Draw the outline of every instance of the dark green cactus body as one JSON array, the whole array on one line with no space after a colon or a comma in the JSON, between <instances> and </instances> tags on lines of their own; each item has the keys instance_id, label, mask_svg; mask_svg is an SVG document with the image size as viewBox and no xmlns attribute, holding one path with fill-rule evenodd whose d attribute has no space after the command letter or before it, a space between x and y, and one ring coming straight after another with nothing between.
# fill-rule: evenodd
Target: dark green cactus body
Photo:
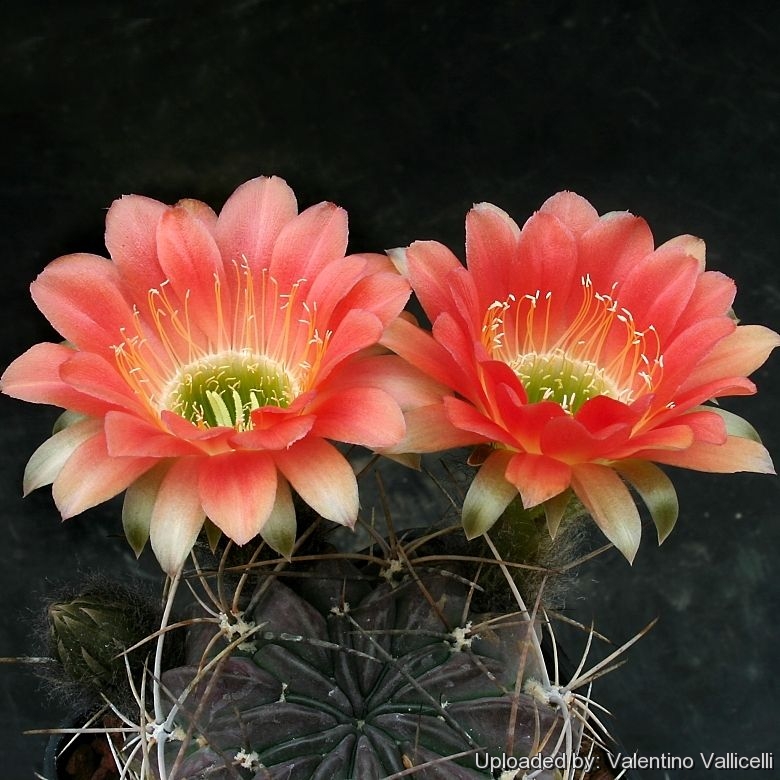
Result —
<instances>
[{"instance_id":1,"label":"dark green cactus body","mask_svg":"<svg viewBox=\"0 0 780 780\"><path fill-rule=\"evenodd\" d=\"M252 657L232 657L216 665L186 698L175 721L192 736L175 773L175 778L218 778L364 780L383 778L413 766L420 767L412 776L422 780L486 777L476 766L476 754L546 755L555 743L560 726L556 711L522 694L515 695L519 663L525 658L525 677L537 674L535 654L527 651L529 623L520 615L479 626L480 617L467 618L469 588L453 577L420 573L419 579L371 587L357 579L347 579L343 573L323 571L290 587L275 579L264 582L251 617L261 628L254 638L257 648ZM168 671L162 679L173 698L180 696L196 674L194 665ZM167 745L167 766L172 766L181 742ZM470 619L475 635L466 630Z\"/></svg>"}]
</instances>

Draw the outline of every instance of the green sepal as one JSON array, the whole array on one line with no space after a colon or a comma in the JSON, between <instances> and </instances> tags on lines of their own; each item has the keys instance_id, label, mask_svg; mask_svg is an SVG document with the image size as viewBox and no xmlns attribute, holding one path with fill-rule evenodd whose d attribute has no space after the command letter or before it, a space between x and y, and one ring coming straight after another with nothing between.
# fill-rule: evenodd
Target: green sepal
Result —
<instances>
[{"instance_id":1,"label":"green sepal","mask_svg":"<svg viewBox=\"0 0 780 780\"><path fill-rule=\"evenodd\" d=\"M260 535L269 546L289 561L294 550L297 530L295 510L289 485L283 477L279 474L274 506L268 518L260 531Z\"/></svg>"},{"instance_id":2,"label":"green sepal","mask_svg":"<svg viewBox=\"0 0 780 780\"><path fill-rule=\"evenodd\" d=\"M216 553L217 546L222 536L222 531L207 517L204 521L203 527L209 547L212 553Z\"/></svg>"},{"instance_id":3,"label":"green sepal","mask_svg":"<svg viewBox=\"0 0 780 780\"><path fill-rule=\"evenodd\" d=\"M630 483L640 496L648 509L656 528L659 545L667 538L675 526L679 512L679 506L676 491L669 477L656 465L648 461L626 460L614 464L615 470Z\"/></svg>"},{"instance_id":4,"label":"green sepal","mask_svg":"<svg viewBox=\"0 0 780 780\"><path fill-rule=\"evenodd\" d=\"M556 496L545 501L543 505L548 529L551 539L555 539L558 532L561 521L570 503L572 496L572 491L567 489Z\"/></svg>"},{"instance_id":5,"label":"green sepal","mask_svg":"<svg viewBox=\"0 0 780 780\"><path fill-rule=\"evenodd\" d=\"M462 523L467 539L472 539L485 533L492 527L518 493L518 489L505 478L506 467L513 454L505 450L497 450L491 454L479 469L469 488L464 501L462 513Z\"/></svg>"},{"instance_id":6,"label":"green sepal","mask_svg":"<svg viewBox=\"0 0 780 780\"><path fill-rule=\"evenodd\" d=\"M152 512L162 480L170 466L167 462L163 462L149 470L128 487L125 496L122 512L122 522L125 535L136 556L140 555L149 538Z\"/></svg>"}]
</instances>

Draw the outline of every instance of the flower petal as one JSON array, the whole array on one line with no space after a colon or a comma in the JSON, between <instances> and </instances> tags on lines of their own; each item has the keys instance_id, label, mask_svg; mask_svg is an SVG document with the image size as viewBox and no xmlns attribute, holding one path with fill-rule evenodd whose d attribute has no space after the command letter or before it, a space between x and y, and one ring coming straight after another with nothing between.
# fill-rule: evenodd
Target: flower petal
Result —
<instances>
[{"instance_id":1,"label":"flower petal","mask_svg":"<svg viewBox=\"0 0 780 780\"><path fill-rule=\"evenodd\" d=\"M689 379L681 387L679 392L683 393L690 387L726 377L747 377L763 364L774 349L780 345L780 335L766 327L758 325L745 325L738 327L717 343L712 351L696 366Z\"/></svg>"},{"instance_id":2,"label":"flower petal","mask_svg":"<svg viewBox=\"0 0 780 780\"><path fill-rule=\"evenodd\" d=\"M510 433L495 423L485 415L479 412L474 406L454 397L446 397L443 401L447 417L451 425L459 429L476 435L472 441L494 441L516 446L516 442Z\"/></svg>"},{"instance_id":3,"label":"flower petal","mask_svg":"<svg viewBox=\"0 0 780 780\"><path fill-rule=\"evenodd\" d=\"M374 449L395 446L405 435L405 424L403 415L396 401L388 394L381 389L369 388L344 389L338 396L331 395L309 406L310 412L316 415L316 422L313 428L313 435L338 441L355 444Z\"/></svg>"},{"instance_id":4,"label":"flower petal","mask_svg":"<svg viewBox=\"0 0 780 780\"><path fill-rule=\"evenodd\" d=\"M229 303L225 296L220 296L218 285L224 284L224 271L219 250L207 226L185 208L177 206L165 211L157 226L157 249L160 265L184 309L179 316L186 316L189 329L194 325L214 343L218 344L223 324L220 317L224 310L229 310ZM217 305L219 297L221 306Z\"/></svg>"},{"instance_id":5,"label":"flower petal","mask_svg":"<svg viewBox=\"0 0 780 780\"><path fill-rule=\"evenodd\" d=\"M126 489L132 482L157 462L152 458L113 457L108 454L105 436L102 432L84 441L69 457L53 483L52 491L55 503L65 520L109 499Z\"/></svg>"},{"instance_id":6,"label":"flower petal","mask_svg":"<svg viewBox=\"0 0 780 780\"><path fill-rule=\"evenodd\" d=\"M410 282L418 299L430 321L434 322L442 312L451 310L449 291L446 282L451 272L464 267L451 251L436 241L419 241L414 243L406 250L405 257Z\"/></svg>"},{"instance_id":7,"label":"flower petal","mask_svg":"<svg viewBox=\"0 0 780 780\"><path fill-rule=\"evenodd\" d=\"M133 311L121 291L118 271L114 263L104 258L87 254L74 254L59 258L48 265L31 286L31 294L37 306L59 333L81 349L89 350L113 359L112 346L121 343L124 339L121 329L133 323Z\"/></svg>"},{"instance_id":8,"label":"flower petal","mask_svg":"<svg viewBox=\"0 0 780 780\"><path fill-rule=\"evenodd\" d=\"M302 279L312 280L328 262L344 257L347 245L347 216L345 211L331 203L322 203L305 210L284 225L275 243L270 264L270 275L276 279L281 290L287 290L296 282Z\"/></svg>"},{"instance_id":9,"label":"flower petal","mask_svg":"<svg viewBox=\"0 0 780 780\"><path fill-rule=\"evenodd\" d=\"M716 473L727 473L748 472L774 474L775 470L770 455L762 444L753 440L730 435L724 444L712 444L704 442L695 442L682 451L664 450L645 450L637 455L642 458L674 466L678 466L695 470Z\"/></svg>"},{"instance_id":10,"label":"flower petal","mask_svg":"<svg viewBox=\"0 0 780 780\"><path fill-rule=\"evenodd\" d=\"M584 197L569 191L562 191L552 196L545 201L540 208L540 212L552 214L578 238L599 221L598 211Z\"/></svg>"},{"instance_id":11,"label":"flower petal","mask_svg":"<svg viewBox=\"0 0 780 780\"><path fill-rule=\"evenodd\" d=\"M111 406L102 400L83 394L62 380L60 369L77 353L73 348L61 344L41 343L35 345L11 363L3 374L1 382L2 392L16 398L37 403L49 404L95 417L102 416Z\"/></svg>"},{"instance_id":12,"label":"flower petal","mask_svg":"<svg viewBox=\"0 0 780 780\"><path fill-rule=\"evenodd\" d=\"M279 468L303 500L324 518L353 528L358 516L358 490L355 475L347 460L333 446L322 439L308 437L292 445L290 449L274 453L274 460Z\"/></svg>"},{"instance_id":13,"label":"flower petal","mask_svg":"<svg viewBox=\"0 0 780 780\"><path fill-rule=\"evenodd\" d=\"M597 464L588 463L575 466L572 473L572 486L576 494L588 510L596 523L605 535L626 558L629 562L633 562L641 538L641 520L635 503L629 491L621 479L611 468Z\"/></svg>"},{"instance_id":14,"label":"flower petal","mask_svg":"<svg viewBox=\"0 0 780 780\"><path fill-rule=\"evenodd\" d=\"M29 460L25 469L23 483L23 491L25 496L39 487L50 484L56 479L68 459L79 446L89 439L100 433L102 426L100 420L86 418L65 427L48 439L38 447Z\"/></svg>"},{"instance_id":15,"label":"flower petal","mask_svg":"<svg viewBox=\"0 0 780 780\"><path fill-rule=\"evenodd\" d=\"M569 487L572 472L570 466L547 456L524 453L515 453L506 467L505 477L517 488L520 493L524 508L529 509L557 496Z\"/></svg>"},{"instance_id":16,"label":"flower petal","mask_svg":"<svg viewBox=\"0 0 780 780\"><path fill-rule=\"evenodd\" d=\"M520 230L516 223L503 210L489 203L478 203L468 213L466 219L466 252L468 260L468 268L480 290L495 290L491 300L486 299L492 296L483 292L480 303L484 307L489 306L498 295L502 301L511 290L512 271L516 271L517 246ZM500 291L505 291L503 298Z\"/></svg>"},{"instance_id":17,"label":"flower petal","mask_svg":"<svg viewBox=\"0 0 780 780\"><path fill-rule=\"evenodd\" d=\"M114 201L107 213L106 222L105 243L111 257L118 269L121 277L123 288L131 301L138 304L145 301L149 288L158 287L165 277L157 257L156 229L158 223L168 206L151 198L135 195L128 195Z\"/></svg>"},{"instance_id":18,"label":"flower petal","mask_svg":"<svg viewBox=\"0 0 780 780\"><path fill-rule=\"evenodd\" d=\"M200 450L190 442L170 434L158 427L137 416L119 412L109 412L105 418L105 429L107 448L111 456L127 456L160 458L177 457L200 454Z\"/></svg>"},{"instance_id":19,"label":"flower petal","mask_svg":"<svg viewBox=\"0 0 780 780\"><path fill-rule=\"evenodd\" d=\"M126 384L116 368L116 364L113 360L110 362L98 354L87 352L76 352L60 367L60 375L63 381L83 394L103 402L107 408L117 408L139 413L142 409L132 389Z\"/></svg>"},{"instance_id":20,"label":"flower petal","mask_svg":"<svg viewBox=\"0 0 780 780\"><path fill-rule=\"evenodd\" d=\"M150 539L152 548L163 570L171 576L180 571L195 542L202 527L206 516L201 504L197 489L200 458L185 458L174 461L162 480L155 500L150 523Z\"/></svg>"},{"instance_id":21,"label":"flower petal","mask_svg":"<svg viewBox=\"0 0 780 780\"><path fill-rule=\"evenodd\" d=\"M294 193L283 179L273 176L255 178L239 186L226 202L219 215L215 236L225 262L234 261L240 263L245 260L254 273L269 267L274 245L283 227L297 216L297 205Z\"/></svg>"},{"instance_id":22,"label":"flower petal","mask_svg":"<svg viewBox=\"0 0 780 780\"><path fill-rule=\"evenodd\" d=\"M262 408L253 412L251 416L253 428L249 430L240 432L229 438L229 442L237 449L248 450L279 450L288 448L297 441L309 434L316 421L316 417L312 414L302 415L290 415L283 412L274 414L271 410Z\"/></svg>"},{"instance_id":23,"label":"flower petal","mask_svg":"<svg viewBox=\"0 0 780 780\"><path fill-rule=\"evenodd\" d=\"M516 486L507 480L505 472L513 453L503 450L497 450L488 457L479 469L467 492L462 508L462 521L465 533L469 540L485 533L491 528L518 493Z\"/></svg>"},{"instance_id":24,"label":"flower petal","mask_svg":"<svg viewBox=\"0 0 780 780\"><path fill-rule=\"evenodd\" d=\"M235 452L202 459L199 472L198 489L201 505L212 522L237 544L244 545L258 534L268 518L274 506L277 484L277 472L272 458L265 453Z\"/></svg>"},{"instance_id":25,"label":"flower petal","mask_svg":"<svg viewBox=\"0 0 780 780\"><path fill-rule=\"evenodd\" d=\"M405 412L406 432L402 440L393 446L382 449L385 454L420 453L436 452L492 440L488 437L458 428L452 424L443 405L436 403Z\"/></svg>"}]
</instances>

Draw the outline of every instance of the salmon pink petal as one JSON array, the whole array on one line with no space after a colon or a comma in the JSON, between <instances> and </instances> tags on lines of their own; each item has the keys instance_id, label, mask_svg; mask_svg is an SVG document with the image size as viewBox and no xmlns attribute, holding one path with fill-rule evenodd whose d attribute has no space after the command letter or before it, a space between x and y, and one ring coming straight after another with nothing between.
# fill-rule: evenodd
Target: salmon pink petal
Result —
<instances>
[{"instance_id":1,"label":"salmon pink petal","mask_svg":"<svg viewBox=\"0 0 780 780\"><path fill-rule=\"evenodd\" d=\"M347 244L347 216L345 211L331 203L322 203L308 208L284 225L274 245L270 266L270 275L276 279L281 290L285 290L301 279L312 280L330 262L344 257Z\"/></svg>"},{"instance_id":2,"label":"salmon pink petal","mask_svg":"<svg viewBox=\"0 0 780 780\"><path fill-rule=\"evenodd\" d=\"M376 344L382 335L382 325L379 319L373 314L369 312L353 309L346 315L333 332L317 375L318 381L322 382L336 366L352 355L361 350Z\"/></svg>"},{"instance_id":3,"label":"salmon pink petal","mask_svg":"<svg viewBox=\"0 0 780 780\"><path fill-rule=\"evenodd\" d=\"M519 490L524 508L532 508L558 495L568 488L571 481L571 466L544 455L536 455L525 453L515 453L506 467L505 477Z\"/></svg>"},{"instance_id":4,"label":"salmon pink petal","mask_svg":"<svg viewBox=\"0 0 780 780\"><path fill-rule=\"evenodd\" d=\"M313 435L343 442L355 444L374 449L392 447L402 439L405 433L404 417L396 401L388 394L382 390L373 388L356 388L349 390L343 390L338 396L330 395L317 402L310 407L311 412L316 415L316 422L313 428Z\"/></svg>"},{"instance_id":5,"label":"salmon pink petal","mask_svg":"<svg viewBox=\"0 0 780 780\"><path fill-rule=\"evenodd\" d=\"M578 464L572 471L572 486L575 492L604 534L627 559L631 564L638 549L641 536L641 522L636 505L627 487L616 473L610 468L597 464Z\"/></svg>"},{"instance_id":6,"label":"salmon pink petal","mask_svg":"<svg viewBox=\"0 0 780 780\"><path fill-rule=\"evenodd\" d=\"M736 287L732 279L718 272L708 271L700 275L690 300L685 310L678 319L674 332L669 339L673 338L697 322L715 316L728 315L736 294Z\"/></svg>"},{"instance_id":7,"label":"salmon pink petal","mask_svg":"<svg viewBox=\"0 0 780 780\"><path fill-rule=\"evenodd\" d=\"M333 373L321 387L321 392L335 396L347 390L370 387L382 390L389 394L404 411L436 403L448 392L444 386L431 379L407 362L395 355L382 354L380 355L359 355L345 362L343 369Z\"/></svg>"},{"instance_id":8,"label":"salmon pink petal","mask_svg":"<svg viewBox=\"0 0 780 780\"><path fill-rule=\"evenodd\" d=\"M474 434L481 440L501 442L509 446L517 446L517 442L512 435L470 404L455 397L446 397L443 402L447 418L453 426L461 430Z\"/></svg>"},{"instance_id":9,"label":"salmon pink petal","mask_svg":"<svg viewBox=\"0 0 780 780\"><path fill-rule=\"evenodd\" d=\"M695 470L718 473L750 472L772 474L776 473L771 458L763 445L756 441L734 436L729 436L724 444L713 444L705 442L694 442L688 448L679 451L665 450L648 450L641 453L643 458L674 466L678 466Z\"/></svg>"},{"instance_id":10,"label":"salmon pink petal","mask_svg":"<svg viewBox=\"0 0 780 780\"><path fill-rule=\"evenodd\" d=\"M596 396L584 402L575 415L575 419L593 434L616 425L632 427L637 423L648 410L653 400L652 396L648 394L638 399L630 405L621 402L604 395Z\"/></svg>"},{"instance_id":11,"label":"salmon pink petal","mask_svg":"<svg viewBox=\"0 0 780 780\"><path fill-rule=\"evenodd\" d=\"M578 276L589 274L597 291L608 293L613 283L624 279L632 268L643 262L654 251L653 238L647 223L642 219L625 212L616 212L603 216L581 236L579 247L579 259Z\"/></svg>"},{"instance_id":12,"label":"salmon pink petal","mask_svg":"<svg viewBox=\"0 0 780 780\"><path fill-rule=\"evenodd\" d=\"M628 275L619 290L619 301L621 306L627 308L644 329L652 325L662 340L668 338L693 294L697 280L700 274L699 262L694 258L683 255L663 254L656 252L650 256L646 262L635 267Z\"/></svg>"},{"instance_id":13,"label":"salmon pink petal","mask_svg":"<svg viewBox=\"0 0 780 780\"><path fill-rule=\"evenodd\" d=\"M704 384L720 377L743 377L748 376L764 363L773 349L780 345L780 336L768 328L758 325L739 326L717 344L710 353L698 364L688 380L680 388L681 393L696 384Z\"/></svg>"},{"instance_id":14,"label":"salmon pink petal","mask_svg":"<svg viewBox=\"0 0 780 780\"><path fill-rule=\"evenodd\" d=\"M150 539L153 551L163 570L171 576L180 571L196 540L205 520L205 515L198 492L198 475L201 458L185 458L174 461L160 482L154 502L150 524Z\"/></svg>"},{"instance_id":15,"label":"salmon pink petal","mask_svg":"<svg viewBox=\"0 0 780 780\"><path fill-rule=\"evenodd\" d=\"M105 435L101 432L83 442L68 458L54 481L52 491L55 502L64 520L111 498L124 490L136 479L155 464L155 460L151 458L121 457L112 457L108 454Z\"/></svg>"},{"instance_id":16,"label":"salmon pink petal","mask_svg":"<svg viewBox=\"0 0 780 780\"><path fill-rule=\"evenodd\" d=\"M32 296L37 306L59 333L78 347L106 356L113 356L112 346L123 342L122 328L131 326L133 319L132 309L120 291L118 270L112 262L98 256L85 254L74 254L57 259L48 265L31 286Z\"/></svg>"},{"instance_id":17,"label":"salmon pink petal","mask_svg":"<svg viewBox=\"0 0 780 780\"><path fill-rule=\"evenodd\" d=\"M466 252L468 260L468 268L480 292L480 305L486 307L498 298L503 301L511 290L512 273L516 272L517 260L517 247L520 230L516 223L501 209L488 203L481 203L475 205L468 213L466 219Z\"/></svg>"},{"instance_id":18,"label":"salmon pink petal","mask_svg":"<svg viewBox=\"0 0 780 780\"><path fill-rule=\"evenodd\" d=\"M104 402L106 407L123 409L141 414L143 409L136 396L117 371L115 362L110 362L98 354L86 352L76 352L60 367L60 375L63 381L83 394Z\"/></svg>"},{"instance_id":19,"label":"salmon pink petal","mask_svg":"<svg viewBox=\"0 0 780 780\"><path fill-rule=\"evenodd\" d=\"M215 285L224 283L224 272L220 252L208 228L185 208L179 206L168 209L162 216L157 227L157 250L161 266L179 300L186 309L187 322L195 325L214 342L218 342L220 330L219 309L217 304L218 289Z\"/></svg>"},{"instance_id":20,"label":"salmon pink petal","mask_svg":"<svg viewBox=\"0 0 780 780\"><path fill-rule=\"evenodd\" d=\"M306 292L307 304L312 309L316 306L317 316L325 321L331 320L337 322L351 309L355 308L371 310L369 306L364 306L361 299L356 307L353 293L355 285L365 276L367 261L359 255L342 258L328 264L311 282ZM352 301L353 305L344 304L345 298Z\"/></svg>"},{"instance_id":21,"label":"salmon pink petal","mask_svg":"<svg viewBox=\"0 0 780 780\"><path fill-rule=\"evenodd\" d=\"M434 241L419 241L412 244L406 251L405 255L408 278L417 297L431 322L435 322L442 312L451 310L452 305L450 301L447 281L451 272L462 268L462 265L452 252L441 244Z\"/></svg>"},{"instance_id":22,"label":"salmon pink petal","mask_svg":"<svg viewBox=\"0 0 780 780\"><path fill-rule=\"evenodd\" d=\"M50 484L56 479L68 459L84 442L100 433L102 426L99 420L86 418L69 425L52 436L36 449L25 468L23 484L23 490L25 496L39 487Z\"/></svg>"},{"instance_id":23,"label":"salmon pink petal","mask_svg":"<svg viewBox=\"0 0 780 780\"><path fill-rule=\"evenodd\" d=\"M405 414L406 431L403 439L392 447L384 448L383 452L394 454L436 452L478 443L491 441L490 437L459 428L453 425L443 405L437 403L409 410Z\"/></svg>"},{"instance_id":24,"label":"salmon pink petal","mask_svg":"<svg viewBox=\"0 0 780 780\"><path fill-rule=\"evenodd\" d=\"M34 346L11 363L3 374L1 382L2 391L10 396L35 403L49 404L92 416L99 417L111 407L103 401L83 394L64 382L60 375L60 368L77 353L70 347L61 344L41 343Z\"/></svg>"},{"instance_id":25,"label":"salmon pink petal","mask_svg":"<svg viewBox=\"0 0 780 780\"><path fill-rule=\"evenodd\" d=\"M573 192L564 191L556 194L547 199L540 208L540 212L552 214L578 238L583 235L586 231L598 222L599 214L589 201Z\"/></svg>"},{"instance_id":26,"label":"salmon pink petal","mask_svg":"<svg viewBox=\"0 0 780 780\"><path fill-rule=\"evenodd\" d=\"M165 458L186 456L200 454L200 450L194 444L163 431L160 427L134 415L116 411L105 415L105 430L107 450L112 457L123 456Z\"/></svg>"},{"instance_id":27,"label":"salmon pink petal","mask_svg":"<svg viewBox=\"0 0 780 780\"><path fill-rule=\"evenodd\" d=\"M461 382L472 384L471 380L466 380L464 372L460 369L445 349L427 333L412 323L400 317L384 331L380 343L440 384L457 389L462 386Z\"/></svg>"},{"instance_id":28,"label":"salmon pink petal","mask_svg":"<svg viewBox=\"0 0 780 780\"><path fill-rule=\"evenodd\" d=\"M158 260L156 236L157 224L168 207L158 201L138 195L128 195L114 201L108 211L106 221L105 243L111 257L118 269L122 280L123 288L131 301L138 303L145 301L149 289L158 287L165 277Z\"/></svg>"},{"instance_id":29,"label":"salmon pink petal","mask_svg":"<svg viewBox=\"0 0 780 780\"><path fill-rule=\"evenodd\" d=\"M237 452L201 459L198 486L201 504L210 520L237 544L244 545L258 534L267 520L274 506L277 486L277 472L272 458L264 453Z\"/></svg>"},{"instance_id":30,"label":"salmon pink petal","mask_svg":"<svg viewBox=\"0 0 780 780\"><path fill-rule=\"evenodd\" d=\"M465 533L468 539L472 539L485 533L490 529L517 495L517 489L505 476L506 468L512 456L508 451L499 449L490 455L479 469L467 492L463 505L462 520Z\"/></svg>"},{"instance_id":31,"label":"salmon pink petal","mask_svg":"<svg viewBox=\"0 0 780 780\"><path fill-rule=\"evenodd\" d=\"M577 420L569 417L560 417L546 424L541 435L541 450L548 456L570 464L574 464L607 457L616 448L628 441L631 432L628 426L618 424L594 433L590 431Z\"/></svg>"},{"instance_id":32,"label":"salmon pink petal","mask_svg":"<svg viewBox=\"0 0 780 780\"><path fill-rule=\"evenodd\" d=\"M636 434L626 443L625 447L615 447L609 455L613 460L622 457L631 457L643 450L652 449L676 451L685 450L693 444L695 439L693 431L690 426L682 424L666 424L666 425L651 429L645 432Z\"/></svg>"},{"instance_id":33,"label":"salmon pink petal","mask_svg":"<svg viewBox=\"0 0 780 780\"><path fill-rule=\"evenodd\" d=\"M235 261L240 264L244 259L255 274L270 266L274 244L285 225L295 218L298 212L295 195L285 181L278 177L258 177L239 186L226 202L219 215L215 236L225 262Z\"/></svg>"},{"instance_id":34,"label":"salmon pink petal","mask_svg":"<svg viewBox=\"0 0 780 780\"><path fill-rule=\"evenodd\" d=\"M696 440L716 444L724 444L727 437L726 426L722 417L717 412L704 409L698 409L679 416L675 420L680 424L690 427Z\"/></svg>"},{"instance_id":35,"label":"salmon pink petal","mask_svg":"<svg viewBox=\"0 0 780 780\"><path fill-rule=\"evenodd\" d=\"M433 325L432 331L434 339L443 346L450 354L454 363L466 369L474 364L475 360L488 358L487 352L481 355L480 345L476 344L470 334L464 332L457 322L455 317L446 312L438 317ZM460 388L462 393L471 397L475 395L475 389ZM475 378L470 384L474 387L479 386ZM475 373L467 370L463 374Z\"/></svg>"},{"instance_id":36,"label":"salmon pink petal","mask_svg":"<svg viewBox=\"0 0 780 780\"><path fill-rule=\"evenodd\" d=\"M523 227L519 242L519 262L513 273L514 288L518 275L522 275L524 287L533 295L538 289L543 295L551 291L553 297L565 302L573 293L579 297L579 278L574 286L572 283L577 272L577 247L571 231L550 213L540 211L533 215ZM562 330L564 326L560 323L552 323L551 327L556 331ZM515 291L512 286L508 286L504 298ZM562 312L566 310L562 307L558 310Z\"/></svg>"},{"instance_id":37,"label":"salmon pink petal","mask_svg":"<svg viewBox=\"0 0 780 780\"><path fill-rule=\"evenodd\" d=\"M303 500L324 518L353 528L358 516L358 494L356 478L351 466L335 447L322 439L308 437L296 443L288 449L274 453L274 459L278 467Z\"/></svg>"},{"instance_id":38,"label":"salmon pink petal","mask_svg":"<svg viewBox=\"0 0 780 780\"><path fill-rule=\"evenodd\" d=\"M398 274L392 273L375 273L359 280L339 303L334 312L334 317L336 321L344 318L350 309L363 309L369 311L377 316L384 327L391 323L401 312L409 299L411 292L408 282Z\"/></svg>"},{"instance_id":39,"label":"salmon pink petal","mask_svg":"<svg viewBox=\"0 0 780 780\"><path fill-rule=\"evenodd\" d=\"M237 449L246 450L279 450L288 448L293 444L309 434L316 420L315 415L311 414L306 415L270 414L270 410L258 409L251 414L253 425L251 429L237 433L229 439L230 444Z\"/></svg>"},{"instance_id":40,"label":"salmon pink petal","mask_svg":"<svg viewBox=\"0 0 780 780\"><path fill-rule=\"evenodd\" d=\"M708 353L712 353L717 344L734 332L736 325L727 317L717 317L698 322L672 340L664 349L664 365L663 382L658 391L658 401L662 403L669 401L692 384L705 384L712 374L705 369L709 360ZM721 378L725 375L720 373Z\"/></svg>"}]
</instances>

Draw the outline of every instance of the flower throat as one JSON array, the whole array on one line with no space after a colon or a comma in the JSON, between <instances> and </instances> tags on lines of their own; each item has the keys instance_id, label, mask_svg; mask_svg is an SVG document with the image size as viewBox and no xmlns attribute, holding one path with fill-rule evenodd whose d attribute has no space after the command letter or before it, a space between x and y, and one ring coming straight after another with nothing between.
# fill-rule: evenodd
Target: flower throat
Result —
<instances>
[{"instance_id":1,"label":"flower throat","mask_svg":"<svg viewBox=\"0 0 780 780\"><path fill-rule=\"evenodd\" d=\"M133 327L122 329L123 341L113 349L122 376L153 416L157 417L169 410L200 428L231 427L239 431L252 429L252 412L265 407L285 408L314 384L332 333L320 333L317 327L317 303L305 301L305 279L298 280L284 293L266 268L254 273L246 261L233 264L234 274L232 281L215 275L212 301L205 301L210 311L196 310L188 290L182 300L175 300L168 290L168 281L149 291L145 313L135 306ZM151 325L152 338L145 336Z\"/></svg>"},{"instance_id":2,"label":"flower throat","mask_svg":"<svg viewBox=\"0 0 780 780\"><path fill-rule=\"evenodd\" d=\"M610 295L595 292L590 275L581 278L582 297L580 308L569 322L556 328L553 323L560 322L561 313L553 310L553 293L516 296L511 293L505 301L496 301L487 308L482 327L482 341L491 356L508 364L523 385L529 403L552 401L573 415L589 399L603 395L628 404L644 393L653 391L663 375L663 357L655 328L652 324L643 331L638 329L630 312L620 306L613 296L617 285L613 285Z\"/></svg>"}]
</instances>

